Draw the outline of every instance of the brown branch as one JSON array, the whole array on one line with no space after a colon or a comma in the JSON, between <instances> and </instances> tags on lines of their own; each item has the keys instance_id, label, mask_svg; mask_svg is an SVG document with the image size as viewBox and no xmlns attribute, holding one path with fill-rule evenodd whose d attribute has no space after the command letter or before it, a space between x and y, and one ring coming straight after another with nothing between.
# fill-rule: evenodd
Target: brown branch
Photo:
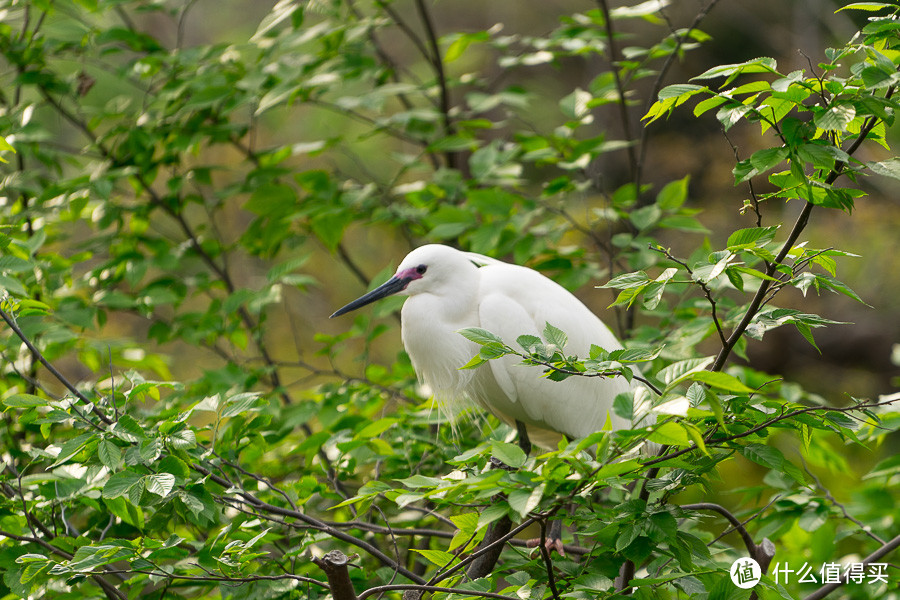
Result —
<instances>
[{"instance_id":1,"label":"brown branch","mask_svg":"<svg viewBox=\"0 0 900 600\"><path fill-rule=\"evenodd\" d=\"M315 529L323 532L337 539L355 546L365 551L383 564L395 570L406 578L418 583L424 584L425 580L400 565L373 545L306 514L298 510L288 509L265 502L244 490L236 492L236 500L248 505L258 511L296 519ZM197 463L192 463L190 467L203 475L208 476L211 481L226 489L233 487L230 482L214 473L207 468Z\"/></svg>"},{"instance_id":2,"label":"brown branch","mask_svg":"<svg viewBox=\"0 0 900 600\"><path fill-rule=\"evenodd\" d=\"M862 565L867 565L878 560L892 552L900 546L900 534L883 545L877 550L871 554L862 561ZM826 584L811 594L805 597L803 600L819 600L825 597L846 583L846 580L838 582Z\"/></svg>"},{"instance_id":3,"label":"brown branch","mask_svg":"<svg viewBox=\"0 0 900 600\"><path fill-rule=\"evenodd\" d=\"M812 478L816 485L823 493L826 499L836 506L842 511L844 518L852 522L859 527L860 531L880 544L885 544L886 542L861 521L850 514L844 504L838 501L822 483L820 479L808 466L802 455L800 458L806 473Z\"/></svg>"},{"instance_id":4,"label":"brown branch","mask_svg":"<svg viewBox=\"0 0 900 600\"><path fill-rule=\"evenodd\" d=\"M58 548L48 542L40 538L36 537L20 536L6 531L0 530L0 535L7 538L26 543L34 543L59 556L67 560L71 560L75 556ZM122 600L127 600L126 594L117 587L98 574L90 574L91 579L101 588L106 596L111 599ZM104 571L110 574L114 574L114 571Z\"/></svg>"},{"instance_id":5,"label":"brown branch","mask_svg":"<svg viewBox=\"0 0 900 600\"><path fill-rule=\"evenodd\" d=\"M732 526L733 530L737 531L741 538L750 556L756 560L760 565L763 573L765 573L774 555L774 544L767 538L757 545L745 527L745 524L757 516L755 515L743 523L732 513L728 509L718 504L706 502L701 503L681 505L681 508L687 510L708 510L716 512L723 516Z\"/></svg>"},{"instance_id":6,"label":"brown branch","mask_svg":"<svg viewBox=\"0 0 900 600\"><path fill-rule=\"evenodd\" d=\"M398 591L407 590L411 591L443 593L475 597L489 598L499 600L520 600L516 597L513 597L491 592L484 592L458 588L451 588L429 585L399 584L392 584L373 587L366 590L358 596L357 600L363 600L368 597L373 595L391 591Z\"/></svg>"},{"instance_id":7,"label":"brown branch","mask_svg":"<svg viewBox=\"0 0 900 600\"><path fill-rule=\"evenodd\" d=\"M771 280L763 279L742 319L732 332L710 368L710 371L721 371L724 367L731 352L743 335L756 315L771 284ZM767 264L765 275L772 277L778 265L782 264L808 223L809 217L815 205L807 201L797 219L782 248L773 262ZM863 125L856 139L848 148L846 153L851 156L859 147L880 120L871 116ZM847 163L838 162L824 180L825 185L831 185L840 177ZM894 93L896 88L890 87L884 98L889 99Z\"/></svg>"},{"instance_id":8,"label":"brown branch","mask_svg":"<svg viewBox=\"0 0 900 600\"><path fill-rule=\"evenodd\" d=\"M609 60L619 98L617 104L619 108L624 136L627 141L632 141L632 130L624 86L619 70L620 56L615 42L610 11L607 0L597 0L598 5L603 14L608 47ZM637 169L637 158L632 144L628 144L626 148L628 156L632 182L636 181Z\"/></svg>"},{"instance_id":9,"label":"brown branch","mask_svg":"<svg viewBox=\"0 0 900 600\"><path fill-rule=\"evenodd\" d=\"M676 46L669 55L658 73L648 98L645 113L656 100L666 75L671 67L684 42L706 17L719 0L711 0L696 16L683 35L676 36ZM641 127L641 135L638 143L639 153L634 175L635 185L639 195L644 164L648 148L649 126ZM638 206L643 205L638 197Z\"/></svg>"},{"instance_id":10,"label":"brown branch","mask_svg":"<svg viewBox=\"0 0 900 600\"><path fill-rule=\"evenodd\" d=\"M435 580L429 583L434 583L438 581L446 579L459 570L468 565L472 565L483 556L489 553L497 552L498 557L504 543L510 540L519 533L538 521L538 517L530 517L518 526L510 530L503 535L499 535L488 544L483 540L480 548L465 559L450 569L443 573ZM471 573L475 573L470 566L466 573L472 579L476 578ZM485 575L489 573L493 568L492 564ZM483 565L488 561L481 561ZM549 516L552 512L543 516ZM499 519L495 524L500 523ZM501 519L506 519L509 517L504 517ZM496 564L496 558L493 563Z\"/></svg>"},{"instance_id":11,"label":"brown branch","mask_svg":"<svg viewBox=\"0 0 900 600\"><path fill-rule=\"evenodd\" d=\"M291 580L316 585L328 590L329 586L325 583L316 579L287 573L280 575L255 575L243 577L231 577L223 575L216 575L208 570L208 575L202 576L181 575L158 570L151 570L134 569L130 570L118 570L108 571L109 573L127 575L136 573L149 575L174 581L179 580L201 582L220 582L236 584L250 583L260 581L276 581Z\"/></svg>"},{"instance_id":12,"label":"brown branch","mask_svg":"<svg viewBox=\"0 0 900 600\"><path fill-rule=\"evenodd\" d=\"M431 61L440 94L440 101L439 105L444 135L449 136L455 133L453 124L450 117L451 103L446 74L438 43L437 35L431 17L425 4L424 0L415 0L415 6L424 27L430 49ZM449 149L445 154L445 159L449 168L457 170L461 168L458 153Z\"/></svg>"},{"instance_id":13,"label":"brown branch","mask_svg":"<svg viewBox=\"0 0 900 600\"><path fill-rule=\"evenodd\" d=\"M49 362L18 326L15 321L5 310L0 309L0 316L15 334L26 346L35 358L71 393L79 400L85 404L91 407L91 412L101 420L105 425L112 425L113 421L107 417L99 407L89 399L81 392ZM101 431L104 430L93 422L86 418L73 406L80 417L88 424Z\"/></svg>"},{"instance_id":14,"label":"brown branch","mask_svg":"<svg viewBox=\"0 0 900 600\"><path fill-rule=\"evenodd\" d=\"M539 521L541 536L539 546L540 555L545 565L547 573L547 580L554 600L561 600L556 584L552 560L546 543L547 539L547 529L546 518Z\"/></svg>"},{"instance_id":15,"label":"brown branch","mask_svg":"<svg viewBox=\"0 0 900 600\"><path fill-rule=\"evenodd\" d=\"M349 576L348 566L350 558L338 550L334 550L329 552L320 558L313 557L312 562L324 571L328 579L330 590L333 600L357 600L356 594Z\"/></svg>"},{"instance_id":16,"label":"brown branch","mask_svg":"<svg viewBox=\"0 0 900 600\"><path fill-rule=\"evenodd\" d=\"M479 552L473 555L471 565L466 571L467 577L472 580L484 577L491 573L498 560L503 548L503 543L512 529L512 520L506 515L497 521L491 524L480 545Z\"/></svg>"}]
</instances>

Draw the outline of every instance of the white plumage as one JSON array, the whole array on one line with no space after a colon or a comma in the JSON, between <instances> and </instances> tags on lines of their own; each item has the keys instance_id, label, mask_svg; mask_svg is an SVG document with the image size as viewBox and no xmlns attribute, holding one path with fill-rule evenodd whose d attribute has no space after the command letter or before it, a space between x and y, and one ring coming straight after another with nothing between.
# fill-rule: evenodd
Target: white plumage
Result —
<instances>
[{"instance_id":1,"label":"white plumage","mask_svg":"<svg viewBox=\"0 0 900 600\"><path fill-rule=\"evenodd\" d=\"M548 322L568 334L566 353L586 357L592 343L611 351L622 347L608 327L571 293L535 270L437 244L421 246L408 254L391 280L336 312L334 317L394 293L409 296L402 309L402 342L421 381L432 389L437 400L445 405L470 400L514 427L517 420L525 425L530 440L544 448L554 448L561 434L574 439L601 430L609 417L615 430L631 425L611 412L614 397L632 388L625 379L571 377L559 383L543 378L541 369L522 365L517 357L509 356L493 360L473 370L458 369L479 352L479 346L458 333L462 328L479 327L498 335L508 344L517 348L516 337L525 334L540 336Z\"/></svg>"}]
</instances>

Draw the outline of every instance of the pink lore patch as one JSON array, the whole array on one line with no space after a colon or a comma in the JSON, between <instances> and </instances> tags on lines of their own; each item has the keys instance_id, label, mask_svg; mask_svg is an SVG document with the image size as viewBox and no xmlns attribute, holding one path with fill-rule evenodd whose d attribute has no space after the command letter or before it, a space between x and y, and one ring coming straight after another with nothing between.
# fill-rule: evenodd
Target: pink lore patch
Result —
<instances>
[{"instance_id":1,"label":"pink lore patch","mask_svg":"<svg viewBox=\"0 0 900 600\"><path fill-rule=\"evenodd\" d=\"M423 275L416 271L418 267L412 267L399 272L394 276L400 279L409 279L410 281L423 278Z\"/></svg>"}]
</instances>

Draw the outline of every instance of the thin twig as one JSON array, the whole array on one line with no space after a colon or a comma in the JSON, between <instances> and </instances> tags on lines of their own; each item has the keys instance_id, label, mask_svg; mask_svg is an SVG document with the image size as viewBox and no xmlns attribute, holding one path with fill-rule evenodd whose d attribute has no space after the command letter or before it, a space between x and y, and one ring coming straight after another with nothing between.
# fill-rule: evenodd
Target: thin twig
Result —
<instances>
[{"instance_id":1,"label":"thin twig","mask_svg":"<svg viewBox=\"0 0 900 600\"><path fill-rule=\"evenodd\" d=\"M101 420L105 425L112 425L113 421L106 416L99 408L96 404L92 402L81 392L49 362L18 326L13 318L4 310L0 308L0 316L15 334L26 346L32 354L43 366L79 400L90 407L91 412ZM104 431L102 428L92 421L84 417L77 409L74 405L72 407L78 416L82 418L85 422L99 431Z\"/></svg>"},{"instance_id":2,"label":"thin twig","mask_svg":"<svg viewBox=\"0 0 900 600\"><path fill-rule=\"evenodd\" d=\"M650 243L649 249L660 253L670 260L682 266L691 277L692 281L701 287L710 305L712 318L721 342L724 346L727 342L717 314L717 302L713 297L711 291L706 282L694 277L694 271L683 261L674 257L669 250Z\"/></svg>"},{"instance_id":3,"label":"thin twig","mask_svg":"<svg viewBox=\"0 0 900 600\"><path fill-rule=\"evenodd\" d=\"M892 405L900 401L900 397L882 402L864 403L846 407L832 407L822 406L808 407L785 413L767 420L756 426L746 431L728 436L724 438L713 440L717 445L752 435L780 421L802 414L817 412L834 412L847 413L853 411ZM643 463L644 467L655 465L699 449L697 445L692 443L691 445L675 452Z\"/></svg>"},{"instance_id":4,"label":"thin twig","mask_svg":"<svg viewBox=\"0 0 900 600\"><path fill-rule=\"evenodd\" d=\"M608 58L619 98L617 104L619 109L625 141L632 141L632 130L626 98L626 93L619 69L620 55L614 38L615 34L613 29L611 15L607 0L597 0L598 5L603 14L608 48ZM637 158L635 154L634 145L629 143L626 147L632 181L637 181Z\"/></svg>"},{"instance_id":5,"label":"thin twig","mask_svg":"<svg viewBox=\"0 0 900 600\"><path fill-rule=\"evenodd\" d=\"M430 47L431 61L440 94L440 110L443 129L443 133L446 137L454 134L454 128L450 117L451 103L446 74L438 43L438 38L431 17L423 0L415 0L415 5L425 30L428 43ZM446 165L453 169L459 169L458 153L449 149L445 154Z\"/></svg>"},{"instance_id":6,"label":"thin twig","mask_svg":"<svg viewBox=\"0 0 900 600\"><path fill-rule=\"evenodd\" d=\"M711 0L696 16L683 35L676 36L676 45L667 58L657 75L650 93L647 97L647 103L645 113L656 100L661 89L666 76L679 52L684 42L706 17L719 0ZM634 175L635 189L639 192L641 188L643 169L648 148L648 140L650 133L650 127L646 126L641 128L641 135L638 143L639 153ZM641 205L639 197L637 205Z\"/></svg>"},{"instance_id":7,"label":"thin twig","mask_svg":"<svg viewBox=\"0 0 900 600\"><path fill-rule=\"evenodd\" d=\"M801 454L800 459L805 471L814 481L816 485L824 494L826 499L841 510L845 518L857 525L862 532L880 544L884 545L886 541L876 534L867 526L861 521L849 514L844 504L838 501L822 483L818 476L810 469Z\"/></svg>"},{"instance_id":8,"label":"thin twig","mask_svg":"<svg viewBox=\"0 0 900 600\"><path fill-rule=\"evenodd\" d=\"M551 591L552 597L556 600L561 600L556 584L552 560L546 544L547 538L547 529L546 520L540 520L539 523L541 532L541 536L539 544L539 550L547 572L547 581Z\"/></svg>"}]
</instances>

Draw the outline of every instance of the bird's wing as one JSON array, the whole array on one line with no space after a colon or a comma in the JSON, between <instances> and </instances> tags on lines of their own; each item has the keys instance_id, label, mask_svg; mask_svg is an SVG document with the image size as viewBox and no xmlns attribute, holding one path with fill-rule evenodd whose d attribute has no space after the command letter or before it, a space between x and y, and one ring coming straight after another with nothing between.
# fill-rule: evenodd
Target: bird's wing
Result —
<instances>
[{"instance_id":1,"label":"bird's wing","mask_svg":"<svg viewBox=\"0 0 900 600\"><path fill-rule=\"evenodd\" d=\"M516 338L524 334L541 337L547 322L565 332L570 338L564 352L586 357L592 343L610 350L622 347L609 329L575 297L553 282L531 270L505 264L499 267L486 266L483 281L489 276L490 284L483 285L479 305L480 326L503 338L504 343L517 347ZM543 377L542 368L521 365L518 357L508 357L489 361L491 372L503 394L485 397L482 401L493 412L504 415L507 420L519 420L527 425L561 432L570 437L580 437L601 429L606 422L615 396L630 389L630 384L622 378L608 379L571 377L559 383ZM629 425L614 415L610 415L616 428Z\"/></svg>"},{"instance_id":2,"label":"bird's wing","mask_svg":"<svg viewBox=\"0 0 900 600\"><path fill-rule=\"evenodd\" d=\"M504 265L509 264L497 259L473 252L464 252L465 255L471 262L480 267L490 265Z\"/></svg>"}]
</instances>

